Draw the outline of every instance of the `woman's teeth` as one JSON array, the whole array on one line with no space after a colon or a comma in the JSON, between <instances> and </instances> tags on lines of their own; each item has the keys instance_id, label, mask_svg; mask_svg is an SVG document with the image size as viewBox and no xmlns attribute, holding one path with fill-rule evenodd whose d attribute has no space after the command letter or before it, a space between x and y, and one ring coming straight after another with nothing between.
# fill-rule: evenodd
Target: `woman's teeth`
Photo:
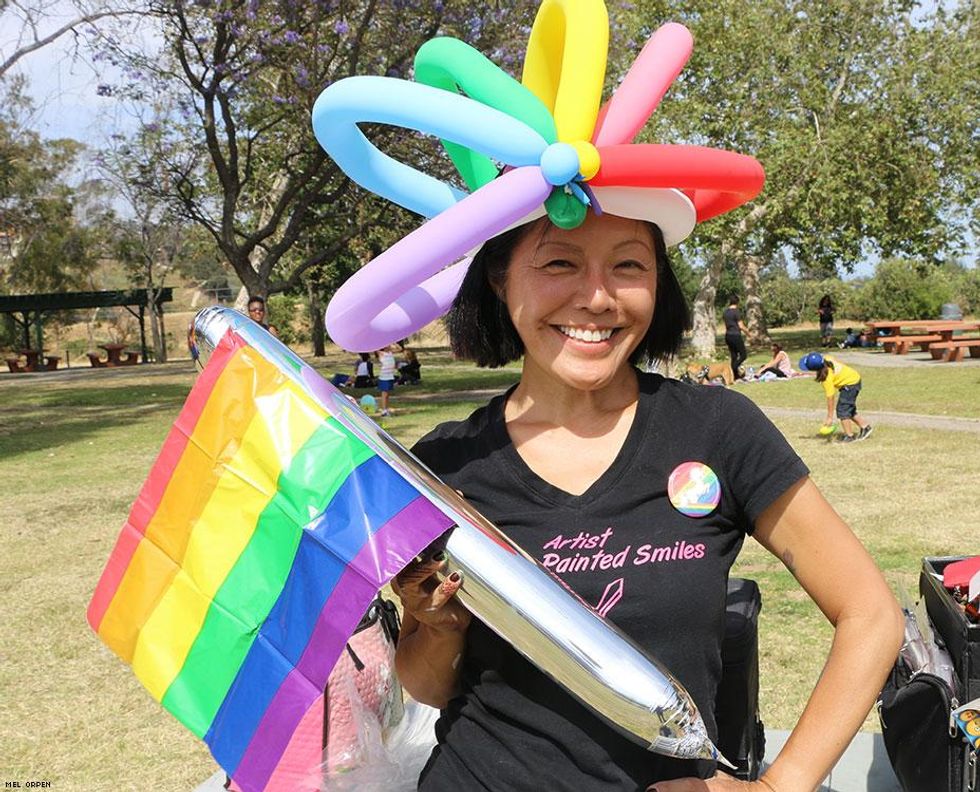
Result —
<instances>
[{"instance_id":1,"label":"woman's teeth","mask_svg":"<svg viewBox=\"0 0 980 792\"><path fill-rule=\"evenodd\" d=\"M606 340L611 337L614 331L612 328L597 330L593 330L564 326L559 326L560 332L576 340L595 343Z\"/></svg>"}]
</instances>

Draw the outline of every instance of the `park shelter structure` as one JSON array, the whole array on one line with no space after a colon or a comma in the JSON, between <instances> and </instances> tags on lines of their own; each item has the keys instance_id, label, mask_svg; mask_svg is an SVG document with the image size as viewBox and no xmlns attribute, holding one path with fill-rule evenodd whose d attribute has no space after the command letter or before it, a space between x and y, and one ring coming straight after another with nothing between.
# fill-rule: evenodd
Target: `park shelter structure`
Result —
<instances>
[{"instance_id":1,"label":"park shelter structure","mask_svg":"<svg viewBox=\"0 0 980 792\"><path fill-rule=\"evenodd\" d=\"M50 312L103 307L123 307L139 321L142 362L148 362L145 327L145 312L148 307L162 315L162 303L173 301L172 288L168 288L146 289L53 293L25 295L0 295L0 314L10 315L22 331L25 348L31 348L31 330L33 326L36 349L43 350L43 315Z\"/></svg>"}]
</instances>

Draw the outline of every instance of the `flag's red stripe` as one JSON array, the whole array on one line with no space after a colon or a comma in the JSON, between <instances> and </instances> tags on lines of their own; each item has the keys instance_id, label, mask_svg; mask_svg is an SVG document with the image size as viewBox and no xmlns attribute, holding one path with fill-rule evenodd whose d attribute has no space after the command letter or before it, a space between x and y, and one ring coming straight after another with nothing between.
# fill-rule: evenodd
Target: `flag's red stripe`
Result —
<instances>
[{"instance_id":1,"label":"flag's red stripe","mask_svg":"<svg viewBox=\"0 0 980 792\"><path fill-rule=\"evenodd\" d=\"M189 439L218 379L237 350L245 346L241 338L229 330L216 347L205 369L199 376L163 446L132 508L126 524L112 552L95 591L87 613L89 624L97 632L107 609L115 594L136 549L165 492L167 485L183 454Z\"/></svg>"}]
</instances>

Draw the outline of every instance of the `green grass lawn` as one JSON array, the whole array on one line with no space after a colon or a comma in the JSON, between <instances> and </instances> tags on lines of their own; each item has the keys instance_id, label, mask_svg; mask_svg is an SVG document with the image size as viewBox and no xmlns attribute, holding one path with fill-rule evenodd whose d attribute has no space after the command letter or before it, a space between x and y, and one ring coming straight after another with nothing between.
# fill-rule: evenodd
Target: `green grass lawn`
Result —
<instances>
[{"instance_id":1,"label":"green grass lawn","mask_svg":"<svg viewBox=\"0 0 980 792\"><path fill-rule=\"evenodd\" d=\"M5 608L0 633L0 779L50 779L54 789L191 788L214 770L205 748L147 695L125 665L106 649L86 625L85 607L131 504L196 374L187 362L155 367L78 373L58 379L0 377L0 590ZM776 422L812 470L816 482L873 553L895 590L914 591L921 556L975 552L976 511L980 484L976 434L880 426L871 441L844 447L816 438L814 420L778 417ZM761 623L762 705L766 726L791 728L821 668L831 629L777 560L748 540L735 571L760 581L765 601ZM462 418L486 400L485 391L502 389L517 380L517 367L485 372L451 360L444 351L423 351L423 384L394 391L395 413L383 425L407 446L442 420ZM980 370L951 367L947 370L861 369L867 380L861 399L862 408L978 417ZM738 387L764 406L823 408L822 391L810 380ZM338 355L316 365L327 373L347 370L348 360Z\"/></svg>"},{"instance_id":2,"label":"green grass lawn","mask_svg":"<svg viewBox=\"0 0 980 792\"><path fill-rule=\"evenodd\" d=\"M980 367L957 367L953 365L917 370L863 366L859 362L852 365L861 374L862 386L858 404L862 412L890 411L929 415L980 418ZM761 405L810 409L817 411L822 418L826 411L826 400L821 386L812 378L798 378L787 382L738 383L735 387ZM768 361L750 358L749 366Z\"/></svg>"},{"instance_id":3,"label":"green grass lawn","mask_svg":"<svg viewBox=\"0 0 980 792\"><path fill-rule=\"evenodd\" d=\"M866 411L892 411L932 415L980 418L980 367L949 364L914 364L909 367L890 368L872 365L873 358L888 354L880 350L847 350L847 355L856 355L856 362L848 363L858 370L863 380L859 406ZM821 387L811 379L802 378L786 383L759 383L737 386L761 405L825 410L825 400ZM800 357L808 351L820 351L818 330L778 329L772 333L773 339L784 347L796 367ZM745 365L757 368L771 358L770 350L752 350ZM719 356L725 349L723 340L718 340ZM824 350L831 355L842 350ZM861 364L864 357L869 359L869 363Z\"/></svg>"}]
</instances>

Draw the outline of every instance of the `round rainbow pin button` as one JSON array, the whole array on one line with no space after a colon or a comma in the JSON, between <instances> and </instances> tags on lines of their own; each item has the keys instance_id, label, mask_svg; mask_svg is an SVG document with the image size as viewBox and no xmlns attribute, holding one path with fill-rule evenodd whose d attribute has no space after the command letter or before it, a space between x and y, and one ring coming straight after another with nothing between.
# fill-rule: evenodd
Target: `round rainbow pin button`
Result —
<instances>
[{"instance_id":1,"label":"round rainbow pin button","mask_svg":"<svg viewBox=\"0 0 980 792\"><path fill-rule=\"evenodd\" d=\"M721 494L720 483L716 474L707 464L691 461L678 465L671 474L668 481L668 494L671 504L684 515L695 518L707 516L718 506Z\"/></svg>"}]
</instances>

